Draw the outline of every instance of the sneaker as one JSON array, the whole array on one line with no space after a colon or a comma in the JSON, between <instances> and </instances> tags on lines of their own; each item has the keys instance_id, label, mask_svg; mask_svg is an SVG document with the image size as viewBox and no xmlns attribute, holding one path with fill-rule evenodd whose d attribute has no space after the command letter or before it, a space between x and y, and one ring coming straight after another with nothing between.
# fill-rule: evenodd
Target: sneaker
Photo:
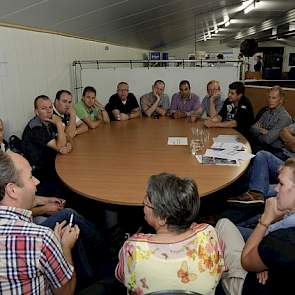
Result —
<instances>
[{"instance_id":1,"label":"sneaker","mask_svg":"<svg viewBox=\"0 0 295 295\"><path fill-rule=\"evenodd\" d=\"M231 198L228 199L227 202L234 203L255 204L253 203L264 203L265 201L263 194L262 194L258 192L248 191L237 197Z\"/></svg>"}]
</instances>

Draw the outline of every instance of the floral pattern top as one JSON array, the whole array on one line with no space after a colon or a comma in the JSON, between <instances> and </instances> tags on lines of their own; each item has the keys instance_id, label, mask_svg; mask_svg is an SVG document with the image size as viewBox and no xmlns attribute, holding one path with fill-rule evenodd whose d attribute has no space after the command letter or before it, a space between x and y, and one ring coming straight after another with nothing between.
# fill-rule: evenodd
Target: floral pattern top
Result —
<instances>
[{"instance_id":1,"label":"floral pattern top","mask_svg":"<svg viewBox=\"0 0 295 295\"><path fill-rule=\"evenodd\" d=\"M170 289L177 290L188 290L204 294L214 294L217 285L225 268L222 248L218 240L216 232L214 228L207 224L191 224L192 234L181 241L173 243L164 243L153 240L153 234L136 234L126 241L120 251L119 256L119 262L116 269L116 276L128 289L130 294L141 295L157 291Z\"/></svg>"}]
</instances>

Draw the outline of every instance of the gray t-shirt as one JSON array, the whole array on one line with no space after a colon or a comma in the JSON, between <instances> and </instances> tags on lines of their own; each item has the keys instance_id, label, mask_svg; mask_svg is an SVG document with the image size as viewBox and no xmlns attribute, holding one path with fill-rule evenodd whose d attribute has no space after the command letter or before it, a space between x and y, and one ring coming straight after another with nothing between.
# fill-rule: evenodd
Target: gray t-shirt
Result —
<instances>
[{"instance_id":1,"label":"gray t-shirt","mask_svg":"<svg viewBox=\"0 0 295 295\"><path fill-rule=\"evenodd\" d=\"M153 92L151 92L144 95L140 98L140 101L142 112L146 113L147 110L153 105L157 98L154 96ZM164 109L168 110L170 106L169 97L167 94L163 93L160 98L160 101L158 106Z\"/></svg>"},{"instance_id":2,"label":"gray t-shirt","mask_svg":"<svg viewBox=\"0 0 295 295\"><path fill-rule=\"evenodd\" d=\"M203 111L202 117L208 117L210 112L210 98L207 94L203 99L201 104ZM216 111L218 114L223 105L224 99L225 101L223 94L219 95L221 96L218 96L215 102Z\"/></svg>"}]
</instances>

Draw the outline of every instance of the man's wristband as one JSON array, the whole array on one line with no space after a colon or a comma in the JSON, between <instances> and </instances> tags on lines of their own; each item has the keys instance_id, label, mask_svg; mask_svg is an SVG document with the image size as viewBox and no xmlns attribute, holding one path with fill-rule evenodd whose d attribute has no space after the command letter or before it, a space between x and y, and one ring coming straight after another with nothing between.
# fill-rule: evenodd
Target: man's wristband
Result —
<instances>
[{"instance_id":1,"label":"man's wristband","mask_svg":"<svg viewBox=\"0 0 295 295\"><path fill-rule=\"evenodd\" d=\"M131 113L128 114L128 118L130 121L131 117Z\"/></svg>"},{"instance_id":2,"label":"man's wristband","mask_svg":"<svg viewBox=\"0 0 295 295\"><path fill-rule=\"evenodd\" d=\"M258 223L259 224L266 228L267 230L269 226L270 225L266 225L268 224L262 222L260 217Z\"/></svg>"}]
</instances>

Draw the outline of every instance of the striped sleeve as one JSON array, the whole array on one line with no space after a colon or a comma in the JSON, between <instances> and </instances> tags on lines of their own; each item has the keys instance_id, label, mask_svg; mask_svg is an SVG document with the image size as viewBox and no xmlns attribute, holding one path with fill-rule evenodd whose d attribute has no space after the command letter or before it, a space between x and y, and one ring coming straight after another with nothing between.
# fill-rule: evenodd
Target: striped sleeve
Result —
<instances>
[{"instance_id":1,"label":"striped sleeve","mask_svg":"<svg viewBox=\"0 0 295 295\"><path fill-rule=\"evenodd\" d=\"M46 232L46 237L44 237L43 243L41 251L40 264L44 271L44 274L52 287L55 288L59 288L66 284L71 278L73 274L74 267L67 262L63 254L60 242L59 242L51 229Z\"/></svg>"}]
</instances>

